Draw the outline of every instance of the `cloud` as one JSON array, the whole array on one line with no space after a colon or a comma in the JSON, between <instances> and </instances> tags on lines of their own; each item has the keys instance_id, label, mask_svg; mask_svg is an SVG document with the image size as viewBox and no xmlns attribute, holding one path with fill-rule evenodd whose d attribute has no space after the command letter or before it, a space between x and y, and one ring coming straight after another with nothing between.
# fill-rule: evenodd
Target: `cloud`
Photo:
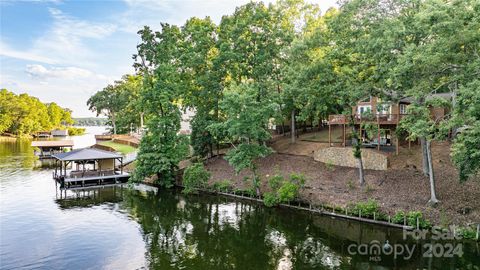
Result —
<instances>
[{"instance_id":1,"label":"cloud","mask_svg":"<svg viewBox=\"0 0 480 270\"><path fill-rule=\"evenodd\" d=\"M49 64L68 64L75 63L87 66L92 66L98 56L90 48L87 43L87 39L104 39L116 31L116 25L109 23L98 23L77 19L66 14L56 8L48 8L50 15L53 19L53 24L43 35L35 40L30 48L26 50L17 50L13 49L7 44L0 42L0 55L20 59Z\"/></svg>"},{"instance_id":2,"label":"cloud","mask_svg":"<svg viewBox=\"0 0 480 270\"><path fill-rule=\"evenodd\" d=\"M47 79L50 78L61 78L65 79L84 78L94 76L94 73L88 70L76 67L57 67L47 68L41 65L37 64L31 64L27 66L25 72L31 76L35 78Z\"/></svg>"},{"instance_id":3,"label":"cloud","mask_svg":"<svg viewBox=\"0 0 480 270\"><path fill-rule=\"evenodd\" d=\"M47 63L48 64L53 64L57 62L48 57L43 56L31 51L19 51L11 48L6 44L1 41L0 42L0 55L12 58L37 62Z\"/></svg>"},{"instance_id":4,"label":"cloud","mask_svg":"<svg viewBox=\"0 0 480 270\"><path fill-rule=\"evenodd\" d=\"M180 1L170 0L123 0L129 9L117 18L117 22L119 26L119 30L131 33L135 33L146 25L156 29L160 28L160 22L164 22L176 25L183 25L188 18L195 17L202 18L208 16L216 23L219 23L223 15L228 15L233 13L236 7L246 4L252 0L184 0ZM333 6L337 6L337 0L306 0L306 2L318 5L323 12ZM274 3L276 0L262 0L266 4Z\"/></svg>"}]
</instances>

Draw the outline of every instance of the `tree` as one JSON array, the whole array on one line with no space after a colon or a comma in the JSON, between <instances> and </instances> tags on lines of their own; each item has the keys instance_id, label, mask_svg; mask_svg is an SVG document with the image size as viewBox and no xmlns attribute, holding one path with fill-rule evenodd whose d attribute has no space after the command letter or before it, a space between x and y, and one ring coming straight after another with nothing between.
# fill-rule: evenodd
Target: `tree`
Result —
<instances>
[{"instance_id":1,"label":"tree","mask_svg":"<svg viewBox=\"0 0 480 270\"><path fill-rule=\"evenodd\" d=\"M253 83L245 83L240 85L234 84L228 88L220 105L221 108L225 115L225 122L212 124L209 128L213 134L225 134L233 148L226 154L226 159L235 169L237 173L244 169L249 169L252 173L252 182L258 196L260 196L260 192L259 188L260 180L255 162L259 158L264 157L271 153L271 149L264 144L271 136L265 125L274 114L276 105L270 100L258 101L257 96L258 92L257 85Z\"/></svg>"},{"instance_id":2,"label":"tree","mask_svg":"<svg viewBox=\"0 0 480 270\"><path fill-rule=\"evenodd\" d=\"M457 134L452 149L452 160L459 170L460 181L464 182L479 172L480 168L480 80L478 79L463 86L459 89L452 121L453 126L457 129Z\"/></svg>"},{"instance_id":3,"label":"tree","mask_svg":"<svg viewBox=\"0 0 480 270\"><path fill-rule=\"evenodd\" d=\"M204 19L192 18L187 21L181 30L181 44L179 62L181 73L182 93L182 106L187 109L190 108L196 110L191 123L192 130L191 137L191 143L196 155L205 156L209 153L213 155L213 145L217 143L221 138L215 140L207 129L207 126L215 122L219 121L219 108L218 104L221 97L222 88L221 85L223 79L218 67L214 63L218 57L217 38L217 27L208 17Z\"/></svg>"},{"instance_id":4,"label":"tree","mask_svg":"<svg viewBox=\"0 0 480 270\"><path fill-rule=\"evenodd\" d=\"M179 45L181 39L179 27L162 24L161 32L152 32L147 26L139 32L143 42L138 45L138 54L134 56L137 61L135 66L138 71L143 74L144 80L143 86L140 96L143 111L148 115L147 125L148 131L142 138L133 179L139 181L156 174L158 178L157 183L162 186L168 187L172 186L178 164L188 153L188 142L185 136L179 135L181 114L178 103L180 80L178 69Z\"/></svg>"},{"instance_id":5,"label":"tree","mask_svg":"<svg viewBox=\"0 0 480 270\"><path fill-rule=\"evenodd\" d=\"M37 98L24 94L17 95L5 89L0 89L0 133L11 133L19 136L32 135L39 131L48 130L55 128L60 128L63 124L67 124L71 123L71 117L68 109L64 109L54 103L44 104Z\"/></svg>"},{"instance_id":6,"label":"tree","mask_svg":"<svg viewBox=\"0 0 480 270\"><path fill-rule=\"evenodd\" d=\"M121 111L126 102L121 98L123 98L118 89L115 85L109 85L102 90L96 93L88 99L87 104L90 110L96 112L97 116L103 114L108 117L111 122L113 129L113 133L117 135L116 118L116 114Z\"/></svg>"}]
</instances>

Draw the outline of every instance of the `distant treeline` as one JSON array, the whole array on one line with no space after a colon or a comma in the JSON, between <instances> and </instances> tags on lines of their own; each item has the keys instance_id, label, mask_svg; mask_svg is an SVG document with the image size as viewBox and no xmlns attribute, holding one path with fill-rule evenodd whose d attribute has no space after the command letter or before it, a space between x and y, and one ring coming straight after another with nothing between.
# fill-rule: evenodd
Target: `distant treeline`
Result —
<instances>
[{"instance_id":1,"label":"distant treeline","mask_svg":"<svg viewBox=\"0 0 480 270\"><path fill-rule=\"evenodd\" d=\"M107 123L108 119L106 118L87 117L86 117L84 118L73 118L74 124L74 125L81 126L103 126L107 125Z\"/></svg>"},{"instance_id":2,"label":"distant treeline","mask_svg":"<svg viewBox=\"0 0 480 270\"><path fill-rule=\"evenodd\" d=\"M32 135L39 131L49 131L56 128L63 128L74 123L71 117L71 110L59 106L55 103L42 103L38 98L25 94L17 95L5 89L0 89L0 134L9 134L19 136Z\"/></svg>"}]
</instances>

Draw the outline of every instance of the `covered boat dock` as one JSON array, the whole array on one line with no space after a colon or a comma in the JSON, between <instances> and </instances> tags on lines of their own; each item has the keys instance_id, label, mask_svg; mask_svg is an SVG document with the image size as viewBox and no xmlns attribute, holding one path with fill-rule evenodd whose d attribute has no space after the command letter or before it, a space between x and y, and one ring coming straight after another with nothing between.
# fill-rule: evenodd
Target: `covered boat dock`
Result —
<instances>
[{"instance_id":1,"label":"covered boat dock","mask_svg":"<svg viewBox=\"0 0 480 270\"><path fill-rule=\"evenodd\" d=\"M53 154L53 158L55 158L55 170L53 173L53 178L59 183L61 188L83 187L87 186L106 185L122 183L128 182L129 174L123 172L123 156L119 154L94 148L83 148L64 153Z\"/></svg>"},{"instance_id":2,"label":"covered boat dock","mask_svg":"<svg viewBox=\"0 0 480 270\"><path fill-rule=\"evenodd\" d=\"M71 140L45 140L43 141L32 141L31 145L32 147L36 147L40 150L39 151L35 151L35 154L40 157L39 158L43 159L48 158L52 158L53 154L63 153L65 149L72 149L74 144L75 143Z\"/></svg>"}]
</instances>

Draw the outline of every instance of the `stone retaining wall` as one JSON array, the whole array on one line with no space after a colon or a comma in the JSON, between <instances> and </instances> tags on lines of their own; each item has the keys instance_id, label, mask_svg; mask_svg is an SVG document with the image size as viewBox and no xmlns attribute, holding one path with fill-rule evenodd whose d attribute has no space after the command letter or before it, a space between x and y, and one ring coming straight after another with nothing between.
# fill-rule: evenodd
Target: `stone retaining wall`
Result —
<instances>
[{"instance_id":1,"label":"stone retaining wall","mask_svg":"<svg viewBox=\"0 0 480 270\"><path fill-rule=\"evenodd\" d=\"M329 147L316 150L314 154L314 160L334 165L341 166L358 168L358 162L353 155L353 151L351 147ZM362 156L364 169L379 170L387 170L388 166L388 156L371 149L362 149Z\"/></svg>"}]
</instances>

